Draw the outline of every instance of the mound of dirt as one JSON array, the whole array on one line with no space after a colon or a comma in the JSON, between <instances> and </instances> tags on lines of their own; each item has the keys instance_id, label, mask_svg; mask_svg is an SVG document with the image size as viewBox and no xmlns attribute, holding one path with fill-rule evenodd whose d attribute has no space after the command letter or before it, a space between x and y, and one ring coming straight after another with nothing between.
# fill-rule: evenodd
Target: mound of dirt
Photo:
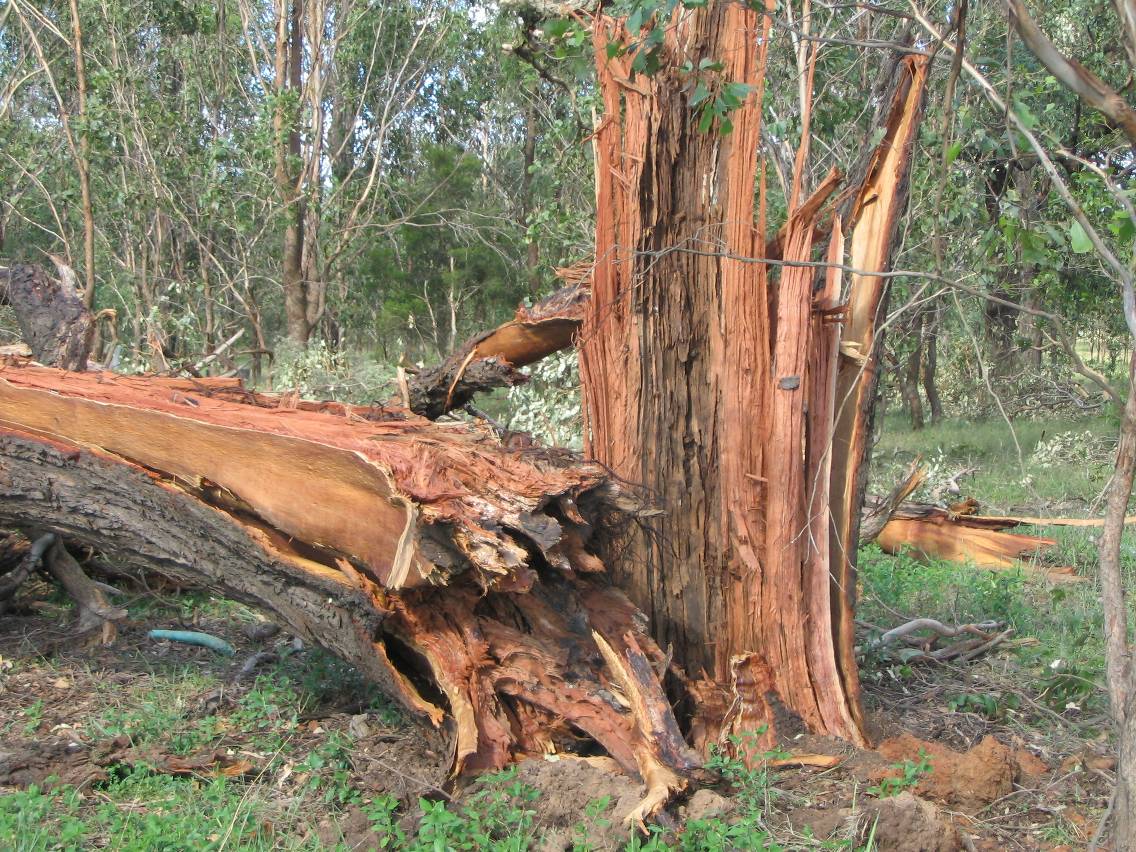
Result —
<instances>
[{"instance_id":1,"label":"mound of dirt","mask_svg":"<svg viewBox=\"0 0 1136 852\"><path fill-rule=\"evenodd\" d=\"M607 763L606 759L593 760L561 757L558 761L529 760L519 764L517 780L540 790L542 795L531 805L536 809L535 823L541 830L542 838L539 848L542 852L560 852L571 849L578 838L577 827L582 826L593 849L621 848L629 833L622 820L642 799L643 789ZM606 800L606 807L599 806Z\"/></svg>"},{"instance_id":2,"label":"mound of dirt","mask_svg":"<svg viewBox=\"0 0 1136 852\"><path fill-rule=\"evenodd\" d=\"M796 829L810 828L818 839L848 840L857 848L874 838L875 848L883 852L956 852L963 847L959 833L952 823L932 804L906 791L896 796L880 800L863 800L861 807L832 810L803 809L790 814L790 820Z\"/></svg>"},{"instance_id":3,"label":"mound of dirt","mask_svg":"<svg viewBox=\"0 0 1136 852\"><path fill-rule=\"evenodd\" d=\"M931 770L919 779L913 789L916 794L947 804L964 813L975 813L992 802L1012 792L1014 781L1042 774L1049 768L1029 752L1012 750L991 736L986 737L974 747L963 753L957 752L939 743L924 741L906 733L880 743L877 753L891 762L909 761L918 765L922 754L926 755ZM902 777L902 772L892 767L877 773L876 781L888 777Z\"/></svg>"}]
</instances>

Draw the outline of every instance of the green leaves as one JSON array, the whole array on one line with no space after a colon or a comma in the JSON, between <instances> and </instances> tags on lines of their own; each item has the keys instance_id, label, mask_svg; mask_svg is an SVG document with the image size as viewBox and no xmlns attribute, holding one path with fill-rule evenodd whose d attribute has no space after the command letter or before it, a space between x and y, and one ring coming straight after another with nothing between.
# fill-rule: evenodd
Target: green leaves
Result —
<instances>
[{"instance_id":1,"label":"green leaves","mask_svg":"<svg viewBox=\"0 0 1136 852\"><path fill-rule=\"evenodd\" d=\"M732 132L733 126L729 114L743 105L752 88L750 85L737 82L720 82L715 75L724 68L723 63L705 57L699 64L700 71L710 71L715 73L700 76L689 99L688 104L692 109L699 108L698 129L700 133L708 133L717 119L720 135L726 135ZM682 70L691 71L690 62Z\"/></svg>"},{"instance_id":2,"label":"green leaves","mask_svg":"<svg viewBox=\"0 0 1136 852\"><path fill-rule=\"evenodd\" d=\"M1069 233L1070 245L1073 252L1080 254L1087 253L1093 250L1093 245L1084 229L1078 221L1074 220L1069 224Z\"/></svg>"}]
</instances>

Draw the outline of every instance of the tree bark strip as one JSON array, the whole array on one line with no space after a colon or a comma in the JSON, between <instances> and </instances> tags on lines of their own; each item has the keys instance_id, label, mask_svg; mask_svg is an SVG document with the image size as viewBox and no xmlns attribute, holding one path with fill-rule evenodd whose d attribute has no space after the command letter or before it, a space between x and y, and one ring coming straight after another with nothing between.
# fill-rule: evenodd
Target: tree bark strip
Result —
<instances>
[{"instance_id":1,"label":"tree bark strip","mask_svg":"<svg viewBox=\"0 0 1136 852\"><path fill-rule=\"evenodd\" d=\"M906 201L911 150L918 127L929 64L926 57L911 55L901 61L885 125L885 135L876 150L850 216L852 222L849 265L860 272L851 273L846 322L842 331L841 358L836 384L837 413L832 435L831 532L832 575L839 592L831 601L839 664L851 705L859 715L859 685L854 650L854 599L856 586L855 561L858 543L859 508L863 503L879 353L879 320L885 309L886 280L869 274L889 269L893 237Z\"/></svg>"}]
</instances>

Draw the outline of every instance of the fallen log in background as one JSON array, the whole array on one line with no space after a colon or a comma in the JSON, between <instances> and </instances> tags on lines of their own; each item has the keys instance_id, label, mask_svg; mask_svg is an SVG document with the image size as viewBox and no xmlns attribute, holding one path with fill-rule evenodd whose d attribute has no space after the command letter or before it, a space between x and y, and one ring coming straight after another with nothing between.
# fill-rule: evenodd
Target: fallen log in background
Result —
<instances>
[{"instance_id":1,"label":"fallen log in background","mask_svg":"<svg viewBox=\"0 0 1136 852\"><path fill-rule=\"evenodd\" d=\"M300 636L337 654L379 684L413 716L450 731L455 772L501 767L519 755L600 747L649 786L648 806L663 801L697 762L684 743L658 680L668 661L646 633L643 615L598 576L604 565L586 547L604 516L624 514L631 504L599 467L559 451L508 451L472 425L438 425L397 409L311 404L251 393L232 382L127 377L104 373L71 373L11 362L0 369L0 525L55 531L68 541L92 546L122 566L152 570L270 610Z\"/></svg>"},{"instance_id":2,"label":"fallen log in background","mask_svg":"<svg viewBox=\"0 0 1136 852\"><path fill-rule=\"evenodd\" d=\"M408 400L411 410L423 416L434 419L469 402L476 393L517 384L526 379L518 370L572 345L581 322L590 291L585 277L568 284L532 307L519 307L514 318L498 327L475 336L440 364L420 371L408 381Z\"/></svg>"},{"instance_id":3,"label":"fallen log in background","mask_svg":"<svg viewBox=\"0 0 1136 852\"><path fill-rule=\"evenodd\" d=\"M934 559L969 564L994 570L1021 569L1044 572L1051 581L1066 582L1078 580L1073 569L1068 567L1048 567L1032 561L1055 546L1057 541L1050 538L1005 531L1020 526L1041 523L1084 526L1096 524L1092 520L998 517L962 513L934 505L908 502L897 505L875 539L881 549L890 554L908 553L919 559Z\"/></svg>"}]
</instances>

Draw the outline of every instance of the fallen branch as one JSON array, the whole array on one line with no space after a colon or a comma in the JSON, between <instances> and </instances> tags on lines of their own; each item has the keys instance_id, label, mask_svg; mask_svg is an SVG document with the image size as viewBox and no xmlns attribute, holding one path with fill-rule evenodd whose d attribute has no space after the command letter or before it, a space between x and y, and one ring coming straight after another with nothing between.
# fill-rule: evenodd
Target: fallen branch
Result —
<instances>
[{"instance_id":1,"label":"fallen branch","mask_svg":"<svg viewBox=\"0 0 1136 852\"><path fill-rule=\"evenodd\" d=\"M80 635L87 635L99 630L103 644L110 644L116 636L116 623L126 618L126 610L113 607L97 584L89 578L75 559L68 551L61 540L56 540L46 553L45 564L48 571L63 587L76 604L78 612L77 630Z\"/></svg>"},{"instance_id":2,"label":"fallen branch","mask_svg":"<svg viewBox=\"0 0 1136 852\"><path fill-rule=\"evenodd\" d=\"M1010 628L993 635L989 632L1003 627L1000 622L992 621L951 626L931 618L917 618L884 632L877 638L857 649L858 653L880 652L897 642L902 641L914 647L900 654L904 663L922 661L945 662L952 660L970 661L996 648L1015 632ZM935 644L942 638L954 638L965 634L973 637L945 647L933 650ZM912 634L928 630L936 634L931 637L917 637Z\"/></svg>"},{"instance_id":3,"label":"fallen branch","mask_svg":"<svg viewBox=\"0 0 1136 852\"><path fill-rule=\"evenodd\" d=\"M1016 518L963 514L930 504L903 503L895 509L877 537L876 542L884 552L892 554L906 553L919 560L940 560L968 564L992 570L1022 569L1026 571L1044 573L1051 582L1079 582L1072 568L1041 566L1031 560L1058 544L1054 539L1005 531L1020 526L1040 522L1058 525L1095 525L1093 520ZM964 504L968 513L973 506Z\"/></svg>"},{"instance_id":4,"label":"fallen branch","mask_svg":"<svg viewBox=\"0 0 1136 852\"><path fill-rule=\"evenodd\" d=\"M242 327L228 339L210 353L197 362L190 370L191 374L198 375L201 370L223 354L244 335L245 331Z\"/></svg>"},{"instance_id":5,"label":"fallen branch","mask_svg":"<svg viewBox=\"0 0 1136 852\"><path fill-rule=\"evenodd\" d=\"M571 345L582 321L584 306L591 294L585 279L567 285L531 308L519 307L513 320L474 337L440 364L420 371L406 379L403 397L415 413L434 419L469 402L476 393L521 383L527 378L518 370Z\"/></svg>"},{"instance_id":6,"label":"fallen branch","mask_svg":"<svg viewBox=\"0 0 1136 852\"><path fill-rule=\"evenodd\" d=\"M865 501L865 509L861 523L859 539L861 545L875 541L898 508L926 479L926 472L922 465L922 457L918 456L910 465L904 475L894 487L888 496L882 499L870 497Z\"/></svg>"},{"instance_id":7,"label":"fallen branch","mask_svg":"<svg viewBox=\"0 0 1136 852\"><path fill-rule=\"evenodd\" d=\"M917 618L897 627L891 629L884 633L876 640L866 647L872 649L890 644L899 639L910 635L921 630L931 630L941 637L951 638L964 633L969 633L987 638L989 631L999 627L1001 623L993 621L955 626L948 626L937 620L929 618Z\"/></svg>"}]
</instances>

